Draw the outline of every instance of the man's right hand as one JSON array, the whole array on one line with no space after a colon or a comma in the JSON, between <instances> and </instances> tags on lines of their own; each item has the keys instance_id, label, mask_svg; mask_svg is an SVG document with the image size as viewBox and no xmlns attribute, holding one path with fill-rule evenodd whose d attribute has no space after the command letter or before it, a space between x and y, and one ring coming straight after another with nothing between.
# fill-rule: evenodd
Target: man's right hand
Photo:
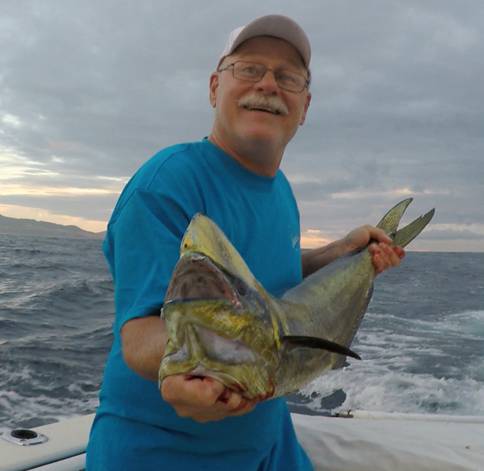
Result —
<instances>
[{"instance_id":1,"label":"man's right hand","mask_svg":"<svg viewBox=\"0 0 484 471\"><path fill-rule=\"evenodd\" d=\"M179 416L190 418L201 423L221 420L227 417L238 416L243 415L251 411L255 407L256 401L249 401L236 392L227 388L221 383L213 378L187 375L173 375L165 378L161 385L161 393L164 400L171 404Z\"/></svg>"},{"instance_id":2,"label":"man's right hand","mask_svg":"<svg viewBox=\"0 0 484 471\"><path fill-rule=\"evenodd\" d=\"M164 378L161 387L161 393L164 399L173 406L178 415L182 417L189 417L198 422L204 422L220 420L226 417L242 415L251 411L255 406L256 402L246 400L238 393L225 387L222 383L211 378L189 375L175 375ZM122 335L123 356L128 366L138 374L146 379L157 382L160 356L164 351L167 339L166 327L164 321L156 316L131 319L123 326Z\"/></svg>"}]
</instances>

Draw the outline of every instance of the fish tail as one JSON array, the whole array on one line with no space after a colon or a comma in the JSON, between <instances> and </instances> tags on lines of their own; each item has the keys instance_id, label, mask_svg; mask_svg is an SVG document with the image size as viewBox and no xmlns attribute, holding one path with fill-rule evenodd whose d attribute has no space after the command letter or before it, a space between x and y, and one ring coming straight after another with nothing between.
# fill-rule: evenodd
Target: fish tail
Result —
<instances>
[{"instance_id":1,"label":"fish tail","mask_svg":"<svg viewBox=\"0 0 484 471\"><path fill-rule=\"evenodd\" d=\"M393 237L394 244L399 246L404 247L412 241L427 225L430 221L434 215L435 209L430 210L430 211L416 219L415 220L396 232Z\"/></svg>"},{"instance_id":2,"label":"fish tail","mask_svg":"<svg viewBox=\"0 0 484 471\"><path fill-rule=\"evenodd\" d=\"M377 227L383 230L391 236L396 233L398 226L403 215L405 211L409 205L413 200L413 198L409 198L400 202L387 212L380 221L377 225Z\"/></svg>"},{"instance_id":3,"label":"fish tail","mask_svg":"<svg viewBox=\"0 0 484 471\"><path fill-rule=\"evenodd\" d=\"M395 245L398 245L404 247L410 243L426 226L435 214L435 208L415 220L401 229L397 230L401 219L407 208L413 200L413 198L409 198L400 202L387 212L377 225L377 227L383 229L393 240Z\"/></svg>"}]
</instances>

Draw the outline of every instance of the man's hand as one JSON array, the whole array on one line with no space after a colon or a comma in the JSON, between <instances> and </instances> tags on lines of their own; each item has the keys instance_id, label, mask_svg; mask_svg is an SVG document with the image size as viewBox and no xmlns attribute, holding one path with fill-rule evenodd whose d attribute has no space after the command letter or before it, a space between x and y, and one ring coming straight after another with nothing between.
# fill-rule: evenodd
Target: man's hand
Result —
<instances>
[{"instance_id":1,"label":"man's hand","mask_svg":"<svg viewBox=\"0 0 484 471\"><path fill-rule=\"evenodd\" d=\"M398 266L405 255L405 251L401 247L391 245L392 241L383 230L369 225L364 225L352 231L343 239L349 253L350 252L363 248L369 244L368 249L372 257L372 262L377 274L381 273L389 268Z\"/></svg>"},{"instance_id":2,"label":"man's hand","mask_svg":"<svg viewBox=\"0 0 484 471\"><path fill-rule=\"evenodd\" d=\"M242 415L251 411L255 406L255 402L244 399L240 394L227 388L221 383L211 378L207 377L184 375L173 375L165 378L161 385L161 393L164 399L172 405L178 415L182 417L188 417L198 422L216 421L229 417Z\"/></svg>"},{"instance_id":3,"label":"man's hand","mask_svg":"<svg viewBox=\"0 0 484 471\"><path fill-rule=\"evenodd\" d=\"M303 276L306 277L340 257L364 248L369 244L368 248L372 257L372 261L377 275L389 268L398 266L405 253L401 247L391 245L392 241L383 230L369 225L364 225L352 231L344 238L331 243L326 246L305 251L302 255L302 268Z\"/></svg>"}]
</instances>

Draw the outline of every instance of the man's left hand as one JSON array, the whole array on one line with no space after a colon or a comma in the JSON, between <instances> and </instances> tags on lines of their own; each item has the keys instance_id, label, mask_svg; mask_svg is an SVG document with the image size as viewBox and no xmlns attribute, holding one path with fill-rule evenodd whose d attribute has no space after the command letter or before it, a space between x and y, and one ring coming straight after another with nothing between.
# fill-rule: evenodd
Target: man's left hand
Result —
<instances>
[{"instance_id":1,"label":"man's left hand","mask_svg":"<svg viewBox=\"0 0 484 471\"><path fill-rule=\"evenodd\" d=\"M405 255L405 251L401 247L392 245L392 239L381 229L369 225L365 225L350 232L344 239L348 252L364 248L368 244L368 249L372 257L372 262L376 272L378 274L390 268L398 266Z\"/></svg>"}]
</instances>

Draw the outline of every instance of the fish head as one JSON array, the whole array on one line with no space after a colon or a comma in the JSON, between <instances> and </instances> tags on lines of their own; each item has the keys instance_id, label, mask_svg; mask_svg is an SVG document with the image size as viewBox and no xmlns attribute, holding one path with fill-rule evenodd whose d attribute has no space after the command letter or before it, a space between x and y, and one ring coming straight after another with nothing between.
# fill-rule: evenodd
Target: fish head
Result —
<instances>
[{"instance_id":1,"label":"fish head","mask_svg":"<svg viewBox=\"0 0 484 471\"><path fill-rule=\"evenodd\" d=\"M271 298L253 276L236 250L218 227L208 218L198 215L192 221L182 241L180 258L174 270L165 298L163 314L168 335L168 340L159 371L160 384L168 375L181 374L212 377L249 399L262 400L273 396L275 388L274 383L275 373L280 360L280 347L271 310Z\"/></svg>"}]
</instances>

